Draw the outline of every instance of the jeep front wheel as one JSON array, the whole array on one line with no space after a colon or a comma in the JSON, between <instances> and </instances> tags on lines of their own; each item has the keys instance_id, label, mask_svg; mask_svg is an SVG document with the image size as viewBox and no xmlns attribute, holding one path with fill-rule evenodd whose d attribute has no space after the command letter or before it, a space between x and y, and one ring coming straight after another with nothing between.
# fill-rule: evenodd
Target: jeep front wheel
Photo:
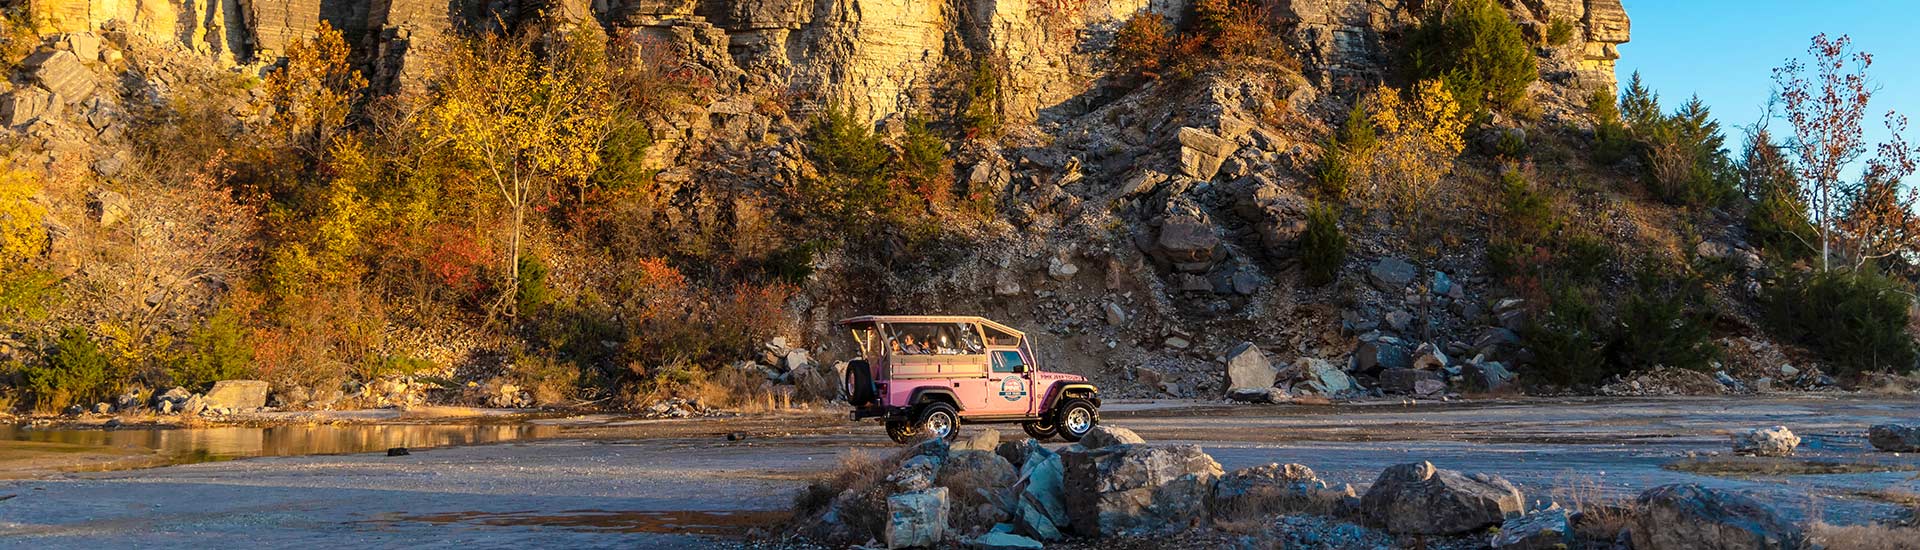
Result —
<instances>
[{"instance_id":1,"label":"jeep front wheel","mask_svg":"<svg viewBox=\"0 0 1920 550\"><path fill-rule=\"evenodd\" d=\"M921 407L913 423L916 432L923 433L935 438L952 439L957 435L959 422L956 410L953 406L943 402L932 402Z\"/></svg>"},{"instance_id":2,"label":"jeep front wheel","mask_svg":"<svg viewBox=\"0 0 1920 550\"><path fill-rule=\"evenodd\" d=\"M1046 419L1022 423L1022 428L1029 436L1039 441L1046 441L1058 435L1058 427Z\"/></svg>"},{"instance_id":3,"label":"jeep front wheel","mask_svg":"<svg viewBox=\"0 0 1920 550\"><path fill-rule=\"evenodd\" d=\"M1068 442L1078 442L1091 431L1098 421L1096 408L1089 402L1084 399L1072 398L1062 404L1055 416L1056 425L1060 436Z\"/></svg>"}]
</instances>

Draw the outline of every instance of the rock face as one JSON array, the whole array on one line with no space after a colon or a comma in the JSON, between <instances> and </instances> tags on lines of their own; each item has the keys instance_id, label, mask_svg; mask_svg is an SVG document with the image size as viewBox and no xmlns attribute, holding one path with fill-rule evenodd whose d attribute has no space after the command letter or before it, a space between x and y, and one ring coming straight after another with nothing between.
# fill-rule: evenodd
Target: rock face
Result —
<instances>
[{"instance_id":1,"label":"rock face","mask_svg":"<svg viewBox=\"0 0 1920 550\"><path fill-rule=\"evenodd\" d=\"M1070 450L1061 454L1065 468L1066 504L1074 531L1087 536L1114 536L1134 530L1152 530L1172 524L1180 525L1205 518L1207 514L1204 504L1215 480L1223 473L1218 463L1196 446L1153 447L1142 444L1126 444L1085 451Z\"/></svg>"},{"instance_id":2,"label":"rock face","mask_svg":"<svg viewBox=\"0 0 1920 550\"><path fill-rule=\"evenodd\" d=\"M1915 427L1889 424L1872 426L1868 435L1870 444L1878 450L1890 452L1920 452L1920 427Z\"/></svg>"},{"instance_id":3,"label":"rock face","mask_svg":"<svg viewBox=\"0 0 1920 550\"><path fill-rule=\"evenodd\" d=\"M238 410L254 409L265 407L269 386L268 382L249 380L225 380L217 382L204 396L205 407Z\"/></svg>"},{"instance_id":4,"label":"rock face","mask_svg":"<svg viewBox=\"0 0 1920 550\"><path fill-rule=\"evenodd\" d=\"M1708 488L1693 484L1658 486L1636 497L1636 512L1629 525L1635 550L1752 550L1801 548L1806 539L1798 527L1780 517L1774 510L1762 503L1743 495Z\"/></svg>"},{"instance_id":5,"label":"rock face","mask_svg":"<svg viewBox=\"0 0 1920 550\"><path fill-rule=\"evenodd\" d=\"M937 487L923 490L896 494L886 499L889 516L885 532L887 548L891 549L934 546L942 541L947 528L948 504L948 491L944 488Z\"/></svg>"},{"instance_id":6,"label":"rock face","mask_svg":"<svg viewBox=\"0 0 1920 550\"><path fill-rule=\"evenodd\" d=\"M1063 537L1062 530L1070 525L1071 519L1067 512L1065 478L1065 466L1060 456L1031 440L1034 444L1026 446L1014 490L1013 519L1019 531L1043 541L1059 540Z\"/></svg>"},{"instance_id":7,"label":"rock face","mask_svg":"<svg viewBox=\"0 0 1920 550\"><path fill-rule=\"evenodd\" d=\"M1499 524L1509 516L1520 514L1524 504L1523 497L1516 487L1500 477L1483 474L1466 475L1456 471L1435 468L1431 463L1421 462L1393 466L1385 470L1362 498L1361 507L1367 518L1395 534L1451 535L1464 533Z\"/></svg>"},{"instance_id":8,"label":"rock face","mask_svg":"<svg viewBox=\"0 0 1920 550\"><path fill-rule=\"evenodd\" d=\"M1228 388L1230 392L1243 389L1264 390L1273 388L1277 372L1259 348L1250 342L1242 342L1227 353L1227 368Z\"/></svg>"},{"instance_id":9,"label":"rock face","mask_svg":"<svg viewBox=\"0 0 1920 550\"><path fill-rule=\"evenodd\" d=\"M1736 454L1771 457L1780 457L1791 456L1801 440L1783 425L1767 428L1761 428L1731 435Z\"/></svg>"}]
</instances>

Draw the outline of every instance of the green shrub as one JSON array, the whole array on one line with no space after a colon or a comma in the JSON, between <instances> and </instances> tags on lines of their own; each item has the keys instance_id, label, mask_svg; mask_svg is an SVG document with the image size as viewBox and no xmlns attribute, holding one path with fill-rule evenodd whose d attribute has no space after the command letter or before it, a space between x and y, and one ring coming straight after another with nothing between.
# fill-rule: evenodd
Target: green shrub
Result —
<instances>
[{"instance_id":1,"label":"green shrub","mask_svg":"<svg viewBox=\"0 0 1920 550\"><path fill-rule=\"evenodd\" d=\"M1797 176L1792 164L1772 141L1770 135L1764 129L1750 136L1739 169L1741 185L1750 204L1745 220L1750 240L1771 256L1791 261L1811 257L1813 250L1810 244L1817 241L1816 231L1808 219L1805 206L1799 195Z\"/></svg>"},{"instance_id":2,"label":"green shrub","mask_svg":"<svg viewBox=\"0 0 1920 550\"><path fill-rule=\"evenodd\" d=\"M1347 241L1338 224L1340 215L1339 209L1336 205L1328 203L1314 203L1309 210L1306 229L1301 238L1300 253L1308 284L1320 285L1330 283L1335 279L1345 260Z\"/></svg>"},{"instance_id":3,"label":"green shrub","mask_svg":"<svg viewBox=\"0 0 1920 550\"><path fill-rule=\"evenodd\" d=\"M890 189L885 179L890 153L868 124L860 121L851 113L836 106L830 107L815 119L806 135L811 159L819 171L819 176L802 181L800 188L811 210L843 221L887 208Z\"/></svg>"},{"instance_id":4,"label":"green shrub","mask_svg":"<svg viewBox=\"0 0 1920 550\"><path fill-rule=\"evenodd\" d=\"M918 117L910 117L906 126L906 132L901 144L899 171L901 176L926 203L945 205L953 196L953 171L947 143L928 126L925 119Z\"/></svg>"},{"instance_id":5,"label":"green shrub","mask_svg":"<svg viewBox=\"0 0 1920 550\"><path fill-rule=\"evenodd\" d=\"M1501 132L1499 139L1494 143L1494 154L1507 159L1524 159L1529 151L1527 140L1523 132Z\"/></svg>"},{"instance_id":6,"label":"green shrub","mask_svg":"<svg viewBox=\"0 0 1920 550\"><path fill-rule=\"evenodd\" d=\"M253 359L253 346L247 340L247 331L240 316L230 308L222 308L207 319L206 323L194 330L187 339L188 351L169 366L169 372L175 385L196 389L203 388L217 381L247 377L250 371Z\"/></svg>"},{"instance_id":7,"label":"green shrub","mask_svg":"<svg viewBox=\"0 0 1920 550\"><path fill-rule=\"evenodd\" d=\"M1540 381L1561 386L1590 384L1605 378L1607 371L1603 326L1597 319L1596 313L1584 297L1570 291L1560 291L1551 300L1550 307L1536 314L1519 333L1520 339L1534 355L1534 360L1523 373Z\"/></svg>"},{"instance_id":8,"label":"green shrub","mask_svg":"<svg viewBox=\"0 0 1920 550\"><path fill-rule=\"evenodd\" d=\"M1315 174L1319 184L1318 188L1325 199L1343 202L1348 196L1352 183L1353 175L1344 146L1336 139L1329 139L1323 146L1323 151L1315 167Z\"/></svg>"},{"instance_id":9,"label":"green shrub","mask_svg":"<svg viewBox=\"0 0 1920 550\"><path fill-rule=\"evenodd\" d=\"M1520 105L1528 85L1538 78L1535 54L1506 10L1493 0L1461 0L1450 5L1447 9L1432 14L1408 35L1406 51L1407 68L1413 80L1443 79L1465 112L1480 116L1493 109L1509 109Z\"/></svg>"},{"instance_id":10,"label":"green shrub","mask_svg":"<svg viewBox=\"0 0 1920 550\"><path fill-rule=\"evenodd\" d=\"M1554 18L1551 23L1546 34L1546 40L1549 45L1557 47L1567 45L1573 40L1576 27L1570 19L1564 18Z\"/></svg>"},{"instance_id":11,"label":"green shrub","mask_svg":"<svg viewBox=\"0 0 1920 550\"><path fill-rule=\"evenodd\" d=\"M526 254L519 257L517 310L523 314L529 314L538 310L548 304L551 299L551 293L547 283L548 267L534 254Z\"/></svg>"},{"instance_id":12,"label":"green shrub","mask_svg":"<svg viewBox=\"0 0 1920 550\"><path fill-rule=\"evenodd\" d=\"M1648 273L1641 276L1635 291L1616 315L1615 330L1607 350L1615 372L1625 372L1660 365L1698 371L1711 371L1713 363L1720 355L1710 336L1711 314L1702 285L1697 281L1670 277L1662 274Z\"/></svg>"},{"instance_id":13,"label":"green shrub","mask_svg":"<svg viewBox=\"0 0 1920 550\"><path fill-rule=\"evenodd\" d=\"M1554 211L1551 197L1537 190L1521 170L1510 170L1501 175L1504 215L1507 225L1504 236L1527 243L1535 243L1545 241L1559 228L1559 222Z\"/></svg>"},{"instance_id":14,"label":"green shrub","mask_svg":"<svg viewBox=\"0 0 1920 550\"><path fill-rule=\"evenodd\" d=\"M25 365L21 372L26 391L34 406L41 411L55 411L75 403L82 404L103 401L110 398L121 382L121 377L114 369L108 357L93 340L85 328L71 327L63 330L53 352L42 363Z\"/></svg>"},{"instance_id":15,"label":"green shrub","mask_svg":"<svg viewBox=\"0 0 1920 550\"><path fill-rule=\"evenodd\" d=\"M1768 327L1782 339L1803 345L1820 354L1836 374L1847 374L1875 371L1907 372L1914 368L1916 353L1914 340L1907 330L1913 301L1906 289L1889 277L1868 271L1838 271L1791 276L1764 290L1761 299Z\"/></svg>"},{"instance_id":16,"label":"green shrub","mask_svg":"<svg viewBox=\"0 0 1920 550\"><path fill-rule=\"evenodd\" d=\"M653 143L651 132L644 122L624 117L609 125L610 133L601 145L599 153L599 164L591 179L593 187L605 190L620 190L645 186L651 181L654 171L648 168L645 162L646 152Z\"/></svg>"},{"instance_id":17,"label":"green shrub","mask_svg":"<svg viewBox=\"0 0 1920 550\"><path fill-rule=\"evenodd\" d=\"M793 285L802 285L814 272L813 264L817 255L827 249L828 243L822 240L810 240L774 253L763 262L762 271L768 276Z\"/></svg>"},{"instance_id":18,"label":"green shrub","mask_svg":"<svg viewBox=\"0 0 1920 550\"><path fill-rule=\"evenodd\" d=\"M1737 182L1737 175L1728 156L1719 124L1711 118L1711 112L1696 95L1677 111L1652 127L1644 137L1647 143L1647 165L1651 170L1650 177L1654 194L1663 201L1673 205L1705 207L1716 206L1734 195Z\"/></svg>"},{"instance_id":19,"label":"green shrub","mask_svg":"<svg viewBox=\"0 0 1920 550\"><path fill-rule=\"evenodd\" d=\"M983 137L993 137L999 135L1002 123L1002 107L999 95L1000 67L989 58L982 57L973 67L969 78L963 90L961 120L963 128L972 136Z\"/></svg>"},{"instance_id":20,"label":"green shrub","mask_svg":"<svg viewBox=\"0 0 1920 550\"><path fill-rule=\"evenodd\" d=\"M20 322L32 322L45 320L61 299L60 278L51 271L26 268L7 269L0 267L0 329L20 329L14 324Z\"/></svg>"},{"instance_id":21,"label":"green shrub","mask_svg":"<svg viewBox=\"0 0 1920 550\"><path fill-rule=\"evenodd\" d=\"M1614 93L1608 89L1594 90L1589 100L1590 115L1594 123L1595 141L1593 155L1596 161L1608 165L1615 164L1630 157L1635 153L1636 145L1622 120L1619 105Z\"/></svg>"}]
</instances>

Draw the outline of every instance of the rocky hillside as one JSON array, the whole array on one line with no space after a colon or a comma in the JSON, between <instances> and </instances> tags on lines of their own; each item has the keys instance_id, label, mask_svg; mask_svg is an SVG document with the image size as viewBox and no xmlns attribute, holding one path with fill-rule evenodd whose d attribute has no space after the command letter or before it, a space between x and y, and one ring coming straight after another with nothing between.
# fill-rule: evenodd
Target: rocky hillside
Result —
<instances>
[{"instance_id":1,"label":"rocky hillside","mask_svg":"<svg viewBox=\"0 0 1920 550\"><path fill-rule=\"evenodd\" d=\"M1221 397L1231 387L1280 387L1282 394L1505 392L1516 375L1539 389L1597 385L1528 374L1538 355L1524 338L1553 312L1500 251L1510 229L1501 183L1522 174L1580 234L1608 245L1587 293L1618 298L1644 266L1734 265L1711 286L1716 367L1613 380L1612 391L1723 391L1826 384L1802 350L1777 346L1757 325L1754 298L1767 271L1731 208L1683 208L1660 202L1636 184L1639 164L1594 156L1604 137L1591 110L1595 90L1614 90L1616 46L1629 40L1629 19L1617 0L1513 0L1502 6L1531 60L1520 97L1473 122L1464 152L1409 215L1362 196L1331 200L1321 188L1329 141L1378 85L1407 86L1409 38L1448 8L1390 1L1080 0L611 0L599 3L223 0L209 3L12 1L6 44L15 69L0 102L11 166L38 181L27 203L48 239L9 288L49 291L13 307L2 356L24 366L57 360L63 329L86 326L136 385L158 388L182 381L182 364L210 364L295 387L339 385L375 401L393 401L374 382L401 376L440 399L561 402L597 396L626 379L658 382L668 363L733 363L790 383L849 355L830 323L859 313L981 313L1044 335L1043 360L1058 369L1091 375L1117 395ZM436 169L447 150L430 116L449 105L462 49L480 35L530 33L529 51L557 60L556 36L586 31L609 52L638 52L601 70L638 75L610 101L643 132L628 141L601 139L589 178L540 180L529 222L506 227L527 209L484 200L496 191L471 159ZM870 181L911 198L827 209L818 190L850 180L831 139L875 132L883 158ZM1325 285L1304 275L1312 209L1335 202L1343 251ZM684 349L645 316L662 309L665 280L697 332L741 336ZM1120 54L1136 24L1166 28L1172 60L1150 71ZM304 133L286 131L320 110L290 91L343 84L342 124ZM1245 8L1259 55L1236 53L1210 13ZM352 70L286 76L318 57L335 35ZM1275 381L1228 379L1223 364L1278 364ZM250 361L182 360L228 341ZM289 287L287 271L302 266L317 274ZM762 290L782 304L749 308Z\"/></svg>"}]
</instances>

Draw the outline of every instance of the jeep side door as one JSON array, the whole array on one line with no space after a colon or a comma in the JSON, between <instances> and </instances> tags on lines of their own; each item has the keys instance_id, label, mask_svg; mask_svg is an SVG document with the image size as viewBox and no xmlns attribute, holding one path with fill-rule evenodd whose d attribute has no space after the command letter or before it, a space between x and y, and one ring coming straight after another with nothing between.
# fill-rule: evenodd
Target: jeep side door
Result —
<instances>
[{"instance_id":1,"label":"jeep side door","mask_svg":"<svg viewBox=\"0 0 1920 550\"><path fill-rule=\"evenodd\" d=\"M991 367L989 375L987 400L989 404L987 413L998 415L1021 415L1028 414L1034 390L1032 381L1028 374L1030 370L1023 355L1018 349L997 348L990 350Z\"/></svg>"}]
</instances>

